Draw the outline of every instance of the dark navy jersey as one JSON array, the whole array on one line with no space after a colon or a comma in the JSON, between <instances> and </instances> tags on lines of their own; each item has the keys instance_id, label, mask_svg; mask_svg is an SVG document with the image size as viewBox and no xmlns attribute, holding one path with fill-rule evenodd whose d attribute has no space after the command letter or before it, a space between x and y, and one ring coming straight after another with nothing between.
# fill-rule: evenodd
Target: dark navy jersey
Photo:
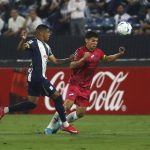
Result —
<instances>
[{"instance_id":1,"label":"dark navy jersey","mask_svg":"<svg viewBox=\"0 0 150 150\"><path fill-rule=\"evenodd\" d=\"M39 40L35 38L34 38L26 42L30 45L30 48L26 49L29 50L31 54L32 62L28 70L28 80L29 82L33 81L37 82L38 81L42 81L43 78L46 78L45 74L46 72L48 57L48 56L52 55L51 49L47 43L46 45L46 43Z\"/></svg>"}]
</instances>

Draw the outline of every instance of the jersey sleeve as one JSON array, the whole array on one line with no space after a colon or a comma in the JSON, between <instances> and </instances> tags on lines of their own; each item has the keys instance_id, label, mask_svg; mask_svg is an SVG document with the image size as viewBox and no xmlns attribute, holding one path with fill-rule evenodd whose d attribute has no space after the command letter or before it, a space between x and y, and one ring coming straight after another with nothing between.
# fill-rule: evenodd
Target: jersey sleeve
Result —
<instances>
[{"instance_id":1,"label":"jersey sleeve","mask_svg":"<svg viewBox=\"0 0 150 150\"><path fill-rule=\"evenodd\" d=\"M53 54L50 46L48 46L48 56L54 55Z\"/></svg>"},{"instance_id":2,"label":"jersey sleeve","mask_svg":"<svg viewBox=\"0 0 150 150\"><path fill-rule=\"evenodd\" d=\"M28 44L29 46L30 47L26 47L25 50L32 50L32 46L34 41L32 40L28 40L28 42L27 40L25 44Z\"/></svg>"},{"instance_id":3,"label":"jersey sleeve","mask_svg":"<svg viewBox=\"0 0 150 150\"><path fill-rule=\"evenodd\" d=\"M101 50L99 51L100 57L101 62L102 61L106 61L106 57L105 53Z\"/></svg>"}]
</instances>

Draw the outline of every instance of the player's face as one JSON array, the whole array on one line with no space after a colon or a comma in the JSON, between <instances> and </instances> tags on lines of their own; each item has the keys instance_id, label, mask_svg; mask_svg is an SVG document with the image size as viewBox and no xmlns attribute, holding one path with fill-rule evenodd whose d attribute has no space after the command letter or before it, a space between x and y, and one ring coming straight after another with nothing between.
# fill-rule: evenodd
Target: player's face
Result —
<instances>
[{"instance_id":1,"label":"player's face","mask_svg":"<svg viewBox=\"0 0 150 150\"><path fill-rule=\"evenodd\" d=\"M98 38L93 37L89 39L87 39L85 40L86 44L86 47L91 51L93 51L97 46L98 42Z\"/></svg>"},{"instance_id":2,"label":"player's face","mask_svg":"<svg viewBox=\"0 0 150 150\"><path fill-rule=\"evenodd\" d=\"M43 35L44 41L48 41L52 33L48 28L47 30L45 30L43 31Z\"/></svg>"}]
</instances>

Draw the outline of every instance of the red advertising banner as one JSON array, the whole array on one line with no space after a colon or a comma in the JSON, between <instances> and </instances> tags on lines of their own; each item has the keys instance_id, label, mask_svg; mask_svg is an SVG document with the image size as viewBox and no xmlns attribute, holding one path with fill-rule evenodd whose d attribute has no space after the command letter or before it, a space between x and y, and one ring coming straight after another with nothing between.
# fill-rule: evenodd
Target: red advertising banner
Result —
<instances>
[{"instance_id":1,"label":"red advertising banner","mask_svg":"<svg viewBox=\"0 0 150 150\"><path fill-rule=\"evenodd\" d=\"M115 114L122 115L133 114L131 115L138 114L142 115L146 114L150 114L150 67L123 67L125 68L117 67L111 68L103 68L97 69L93 78L91 86L90 104L87 110L87 114ZM0 105L4 105L4 106L18 102L22 100L26 100L27 94L26 69L13 69L9 68L9 69L0 68ZM51 81L51 82L63 96L64 101L65 100L66 92L68 85L68 81L70 73L70 68L49 68L47 71L47 76ZM41 97L37 108L32 111L32 113L37 114L43 114L54 113L55 110L52 101L47 97Z\"/></svg>"}]
</instances>

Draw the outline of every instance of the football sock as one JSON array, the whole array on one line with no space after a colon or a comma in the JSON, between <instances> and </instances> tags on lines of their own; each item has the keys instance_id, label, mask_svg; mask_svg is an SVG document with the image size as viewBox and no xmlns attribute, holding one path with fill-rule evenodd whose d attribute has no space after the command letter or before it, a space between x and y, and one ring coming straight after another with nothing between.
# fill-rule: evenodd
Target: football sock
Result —
<instances>
[{"instance_id":1,"label":"football sock","mask_svg":"<svg viewBox=\"0 0 150 150\"><path fill-rule=\"evenodd\" d=\"M50 122L47 127L48 128L49 128L53 129L55 125L55 123L59 121L61 122L59 123L62 124L62 122L60 120L59 116L60 115L56 112L52 118ZM76 113L76 111L75 111L73 112L72 112L66 117L68 122L69 122L69 123L74 121L78 119L78 117ZM63 124L64 127L66 127L70 124L65 124L65 121Z\"/></svg>"},{"instance_id":2,"label":"football sock","mask_svg":"<svg viewBox=\"0 0 150 150\"><path fill-rule=\"evenodd\" d=\"M66 121L62 123L64 127L68 127L69 125L70 124Z\"/></svg>"},{"instance_id":3,"label":"football sock","mask_svg":"<svg viewBox=\"0 0 150 150\"><path fill-rule=\"evenodd\" d=\"M26 102L22 102L9 107L9 112L15 112L24 111L35 108L36 107L36 103L35 105L34 103L29 101L24 101Z\"/></svg>"},{"instance_id":4,"label":"football sock","mask_svg":"<svg viewBox=\"0 0 150 150\"><path fill-rule=\"evenodd\" d=\"M5 114L9 112L9 108L8 107L4 107L4 112Z\"/></svg>"},{"instance_id":5,"label":"football sock","mask_svg":"<svg viewBox=\"0 0 150 150\"><path fill-rule=\"evenodd\" d=\"M76 111L72 112L71 113L67 115L67 120L69 123L74 121L78 119L78 117Z\"/></svg>"},{"instance_id":6,"label":"football sock","mask_svg":"<svg viewBox=\"0 0 150 150\"><path fill-rule=\"evenodd\" d=\"M56 110L57 111L62 122L66 122L65 110L62 103L62 96L57 97L54 101L54 103Z\"/></svg>"},{"instance_id":7,"label":"football sock","mask_svg":"<svg viewBox=\"0 0 150 150\"><path fill-rule=\"evenodd\" d=\"M50 122L47 127L48 128L54 129L52 128L54 128L54 124L58 121L60 120L59 116L60 115L56 112L53 116Z\"/></svg>"}]
</instances>

